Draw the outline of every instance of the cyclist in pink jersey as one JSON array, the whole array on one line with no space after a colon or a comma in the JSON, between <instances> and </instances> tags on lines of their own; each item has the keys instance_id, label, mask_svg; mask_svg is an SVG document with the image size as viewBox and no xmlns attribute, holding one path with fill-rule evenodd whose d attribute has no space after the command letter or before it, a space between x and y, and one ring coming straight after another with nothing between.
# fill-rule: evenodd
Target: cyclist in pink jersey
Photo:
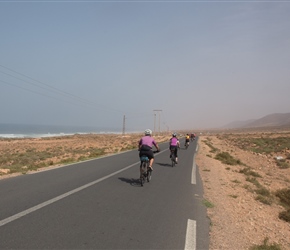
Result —
<instances>
[{"instance_id":1,"label":"cyclist in pink jersey","mask_svg":"<svg viewBox=\"0 0 290 250\"><path fill-rule=\"evenodd\" d=\"M174 154L176 158L176 164L178 159L177 156L178 158L177 152L179 147L180 149L180 143L178 138L177 137L176 133L174 133L173 132L172 137L169 142L170 155L170 159L172 155L171 154L172 149L174 152Z\"/></svg>"},{"instance_id":2,"label":"cyclist in pink jersey","mask_svg":"<svg viewBox=\"0 0 290 250\"><path fill-rule=\"evenodd\" d=\"M139 151L139 157L143 156L147 156L149 159L149 167L153 170L152 166L154 161L154 155L152 149L153 145L155 147L157 151L160 151L158 145L152 136L152 132L150 129L146 129L145 132L145 136L142 137L139 141L138 149ZM142 174L142 170L140 165L140 174Z\"/></svg>"}]
</instances>

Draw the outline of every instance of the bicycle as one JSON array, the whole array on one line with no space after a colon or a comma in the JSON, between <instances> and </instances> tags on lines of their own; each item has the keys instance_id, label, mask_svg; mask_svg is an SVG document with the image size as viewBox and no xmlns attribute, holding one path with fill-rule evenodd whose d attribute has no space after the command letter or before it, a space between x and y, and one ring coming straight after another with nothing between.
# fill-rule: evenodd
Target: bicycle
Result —
<instances>
[{"instance_id":1,"label":"bicycle","mask_svg":"<svg viewBox=\"0 0 290 250\"><path fill-rule=\"evenodd\" d=\"M140 167L142 168L142 174L140 178L141 187L142 186L143 186L145 182L146 179L148 183L149 181L150 183L152 172L152 171L149 167L149 158L146 156L141 156L140 159L141 163Z\"/></svg>"},{"instance_id":2,"label":"bicycle","mask_svg":"<svg viewBox=\"0 0 290 250\"><path fill-rule=\"evenodd\" d=\"M177 162L176 159L175 150L173 149L171 149L171 159L172 167L174 167L175 166Z\"/></svg>"},{"instance_id":3,"label":"bicycle","mask_svg":"<svg viewBox=\"0 0 290 250\"><path fill-rule=\"evenodd\" d=\"M185 148L188 149L189 145L189 142L186 142L185 144Z\"/></svg>"}]
</instances>

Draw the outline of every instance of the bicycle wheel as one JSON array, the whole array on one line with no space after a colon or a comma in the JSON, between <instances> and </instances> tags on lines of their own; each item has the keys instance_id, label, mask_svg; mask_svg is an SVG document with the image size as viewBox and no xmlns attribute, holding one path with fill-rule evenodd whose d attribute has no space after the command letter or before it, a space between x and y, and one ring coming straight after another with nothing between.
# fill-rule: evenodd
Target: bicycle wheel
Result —
<instances>
[{"instance_id":1,"label":"bicycle wheel","mask_svg":"<svg viewBox=\"0 0 290 250\"><path fill-rule=\"evenodd\" d=\"M147 182L150 182L151 178L152 172L151 170L147 170Z\"/></svg>"},{"instance_id":2,"label":"bicycle wheel","mask_svg":"<svg viewBox=\"0 0 290 250\"><path fill-rule=\"evenodd\" d=\"M141 167L142 173L140 177L140 183L142 187L144 184L144 177L143 173L144 163L142 160L141 165Z\"/></svg>"},{"instance_id":3,"label":"bicycle wheel","mask_svg":"<svg viewBox=\"0 0 290 250\"><path fill-rule=\"evenodd\" d=\"M146 162L146 168L145 166L147 177L147 182L150 182L152 174L152 171L149 167L149 161Z\"/></svg>"},{"instance_id":4,"label":"bicycle wheel","mask_svg":"<svg viewBox=\"0 0 290 250\"><path fill-rule=\"evenodd\" d=\"M174 157L172 155L171 160L171 164L173 168L175 165Z\"/></svg>"},{"instance_id":5,"label":"bicycle wheel","mask_svg":"<svg viewBox=\"0 0 290 250\"><path fill-rule=\"evenodd\" d=\"M147 173L146 168L147 170L147 164L149 164L149 162L147 161L143 161L142 164L142 174L140 179L141 185L142 186L143 186L147 177Z\"/></svg>"},{"instance_id":6,"label":"bicycle wheel","mask_svg":"<svg viewBox=\"0 0 290 250\"><path fill-rule=\"evenodd\" d=\"M143 186L145 181L143 174L142 175L140 178L140 182L141 186Z\"/></svg>"},{"instance_id":7,"label":"bicycle wheel","mask_svg":"<svg viewBox=\"0 0 290 250\"><path fill-rule=\"evenodd\" d=\"M174 150L171 150L171 155L170 153L171 158L170 156L171 160L171 164L173 168L175 164L175 154Z\"/></svg>"}]
</instances>

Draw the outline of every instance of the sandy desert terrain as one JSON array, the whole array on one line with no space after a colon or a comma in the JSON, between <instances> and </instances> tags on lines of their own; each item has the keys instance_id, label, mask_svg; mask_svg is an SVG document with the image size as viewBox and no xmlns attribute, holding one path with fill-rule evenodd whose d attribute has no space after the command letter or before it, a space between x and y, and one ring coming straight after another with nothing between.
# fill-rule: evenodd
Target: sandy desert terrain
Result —
<instances>
[{"instance_id":1,"label":"sandy desert terrain","mask_svg":"<svg viewBox=\"0 0 290 250\"><path fill-rule=\"evenodd\" d=\"M279 213L284 212L286 208L281 203L277 196L275 195L278 190L288 189L288 199L290 199L290 170L289 166L290 146L290 132L284 132L275 133L269 132L255 132L251 131L250 133L213 133L203 134L199 139L199 148L196 160L203 183L204 187L204 198L209 203L208 214L211 222L210 231L210 249L290 249L290 222L279 218ZM233 165L223 163L216 158L217 154L226 152L236 160ZM252 152L252 148L258 149L261 139L269 143L271 147L271 152L263 153ZM278 166L276 156L286 159L284 165ZM279 148L278 142L282 137L287 146ZM272 152L272 145L276 143L277 152ZM256 246L261 248L252 248Z\"/></svg>"}]
</instances>

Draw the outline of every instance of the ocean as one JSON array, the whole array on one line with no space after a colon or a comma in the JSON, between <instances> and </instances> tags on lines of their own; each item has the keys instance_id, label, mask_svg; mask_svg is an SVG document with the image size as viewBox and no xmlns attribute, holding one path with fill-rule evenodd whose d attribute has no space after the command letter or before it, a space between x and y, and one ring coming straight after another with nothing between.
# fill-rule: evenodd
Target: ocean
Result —
<instances>
[{"instance_id":1,"label":"ocean","mask_svg":"<svg viewBox=\"0 0 290 250\"><path fill-rule=\"evenodd\" d=\"M45 125L40 125L18 124L0 124L0 138L38 138L47 137L62 136L78 134L92 134L90 133L99 134L122 134L122 129L113 128L107 129L109 128L86 127L76 126L67 126Z\"/></svg>"}]
</instances>

